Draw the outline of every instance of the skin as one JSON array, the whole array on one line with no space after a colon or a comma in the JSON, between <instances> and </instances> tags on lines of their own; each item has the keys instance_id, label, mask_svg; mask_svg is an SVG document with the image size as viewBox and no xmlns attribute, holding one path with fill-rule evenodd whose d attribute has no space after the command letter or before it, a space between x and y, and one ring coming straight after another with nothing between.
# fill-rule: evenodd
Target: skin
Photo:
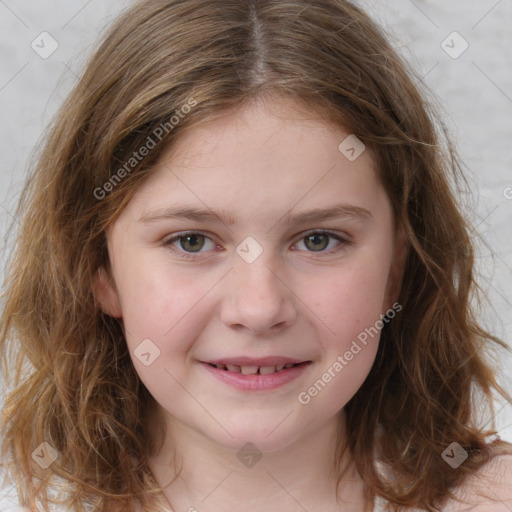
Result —
<instances>
[{"instance_id":1,"label":"skin","mask_svg":"<svg viewBox=\"0 0 512 512\"><path fill-rule=\"evenodd\" d=\"M128 348L139 376L159 404L154 413L165 420L166 436L151 433L162 447L151 459L152 471L163 487L175 476L173 457L182 474L164 493L176 510L232 511L242 503L247 511L337 510L333 452L338 431L344 436L344 407L368 376L378 348L377 335L305 406L298 401L298 393L305 391L345 353L360 333L373 325L396 302L406 249L403 237L395 232L390 202L376 174L376 163L367 149L354 161L349 161L337 148L350 132L319 119L290 99L276 97L254 102L186 132L162 157L153 172L107 232L111 276L102 268L98 274L97 294L104 311L123 320ZM241 354L256 357L278 355L313 361L300 377L279 388L265 392L239 391L214 378L201 362ZM349 216L290 225L279 222L286 216L339 203L356 206L370 212L366 220ZM141 223L140 218L185 204L214 211L229 210L235 223L166 218ZM347 453L342 462L349 470L337 493L347 504L342 510L364 510L363 484ZM150 339L161 354L147 367L133 353L143 339ZM264 251L249 264L235 250L250 235ZM250 441L263 456L252 468L242 464L236 453ZM208 237L192 240L199 252L191 252L185 238L164 245L175 233L199 229ZM309 230L330 230L334 236L316 238L318 244L308 243Z\"/></svg>"}]
</instances>

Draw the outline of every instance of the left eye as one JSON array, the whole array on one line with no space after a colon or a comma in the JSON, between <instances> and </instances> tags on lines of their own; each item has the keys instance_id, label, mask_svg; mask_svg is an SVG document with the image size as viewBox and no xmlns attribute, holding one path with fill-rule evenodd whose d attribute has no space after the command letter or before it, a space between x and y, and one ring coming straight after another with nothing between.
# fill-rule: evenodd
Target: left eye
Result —
<instances>
[{"instance_id":1,"label":"left eye","mask_svg":"<svg viewBox=\"0 0 512 512\"><path fill-rule=\"evenodd\" d=\"M335 247L341 244L346 241L342 238L329 232L311 232L302 238L300 242L304 242L304 246L311 252L330 252L324 250L330 245L330 241L335 240L338 242Z\"/></svg>"},{"instance_id":2,"label":"left eye","mask_svg":"<svg viewBox=\"0 0 512 512\"><path fill-rule=\"evenodd\" d=\"M172 246L176 252L186 257L190 257L196 253L205 252L201 250L210 244L209 249L213 249L217 246L208 236L199 232L186 232L184 233L179 233L163 242L163 246ZM340 245L348 245L349 241L340 236L330 232L318 231L314 231L302 236L300 240L294 247L304 244L306 252L325 253L330 252L336 247ZM337 242L333 246L333 241Z\"/></svg>"}]
</instances>

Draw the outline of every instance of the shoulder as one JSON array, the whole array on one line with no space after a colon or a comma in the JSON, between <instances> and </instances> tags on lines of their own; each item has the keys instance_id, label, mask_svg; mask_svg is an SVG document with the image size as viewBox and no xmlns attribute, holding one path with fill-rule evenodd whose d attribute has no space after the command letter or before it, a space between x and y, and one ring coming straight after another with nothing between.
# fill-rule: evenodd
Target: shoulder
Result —
<instances>
[{"instance_id":1,"label":"shoulder","mask_svg":"<svg viewBox=\"0 0 512 512\"><path fill-rule=\"evenodd\" d=\"M22 508L19 503L16 491L16 485L11 479L4 465L0 462L0 511L5 512L26 512L27 509Z\"/></svg>"},{"instance_id":2,"label":"shoulder","mask_svg":"<svg viewBox=\"0 0 512 512\"><path fill-rule=\"evenodd\" d=\"M508 455L497 455L484 465L459 488L454 493L462 502L452 500L442 509L448 512L510 512L512 509L512 454Z\"/></svg>"}]
</instances>

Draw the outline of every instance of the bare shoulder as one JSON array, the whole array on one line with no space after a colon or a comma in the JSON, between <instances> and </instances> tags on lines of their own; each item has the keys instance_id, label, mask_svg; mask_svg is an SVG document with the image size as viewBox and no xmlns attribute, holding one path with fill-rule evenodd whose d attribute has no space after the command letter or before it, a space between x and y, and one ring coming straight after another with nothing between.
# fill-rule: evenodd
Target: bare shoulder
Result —
<instances>
[{"instance_id":1,"label":"bare shoulder","mask_svg":"<svg viewBox=\"0 0 512 512\"><path fill-rule=\"evenodd\" d=\"M476 473L470 477L464 485L455 492L456 496L464 501L461 503L453 500L443 509L447 512L508 512L512 511L512 454L510 455L498 455L494 457L487 463Z\"/></svg>"}]
</instances>

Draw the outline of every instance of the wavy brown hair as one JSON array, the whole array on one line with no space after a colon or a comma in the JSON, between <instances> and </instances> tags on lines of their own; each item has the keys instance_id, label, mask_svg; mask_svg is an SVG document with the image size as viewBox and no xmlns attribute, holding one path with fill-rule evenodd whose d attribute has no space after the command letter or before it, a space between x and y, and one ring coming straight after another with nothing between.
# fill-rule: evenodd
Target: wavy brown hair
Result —
<instances>
[{"instance_id":1,"label":"wavy brown hair","mask_svg":"<svg viewBox=\"0 0 512 512\"><path fill-rule=\"evenodd\" d=\"M380 178L390 198L396 220L406 232L409 248L399 300L404 311L383 329L375 363L363 385L346 406L348 438L337 450L349 448L370 495L387 498L390 510L411 505L435 511L453 491L497 452L510 451L507 443L485 439L496 430L486 430L476 420L477 396L491 407L494 390L507 398L485 353L506 345L479 325L475 308L478 289L473 270L472 230L455 198L459 186L465 185L460 163L423 91L419 91L410 70L371 19L355 5L343 0L149 0L136 3L113 23L56 118L22 194L17 212L20 226L6 279L0 341L4 370L11 387L5 401L2 450L24 505L34 508L49 503L51 489L63 489L67 507L81 511L86 503L102 512L134 511L134 500L151 511L161 494L147 464L153 451L146 420L155 401L139 379L127 351L121 321L102 313L94 294L94 283L99 267L108 266L105 229L114 222L161 155L180 134L256 98L277 93L295 99L323 118L347 129L374 151ZM30 454L44 440L54 447L59 456L47 470L35 464ZM456 471L441 458L442 451L455 440L470 454ZM142 158L125 167L150 136L158 143ZM376 452L395 478L385 481L375 467ZM159 141L154 130L166 126ZM179 116L179 122L170 126L171 116Z\"/></svg>"}]
</instances>

